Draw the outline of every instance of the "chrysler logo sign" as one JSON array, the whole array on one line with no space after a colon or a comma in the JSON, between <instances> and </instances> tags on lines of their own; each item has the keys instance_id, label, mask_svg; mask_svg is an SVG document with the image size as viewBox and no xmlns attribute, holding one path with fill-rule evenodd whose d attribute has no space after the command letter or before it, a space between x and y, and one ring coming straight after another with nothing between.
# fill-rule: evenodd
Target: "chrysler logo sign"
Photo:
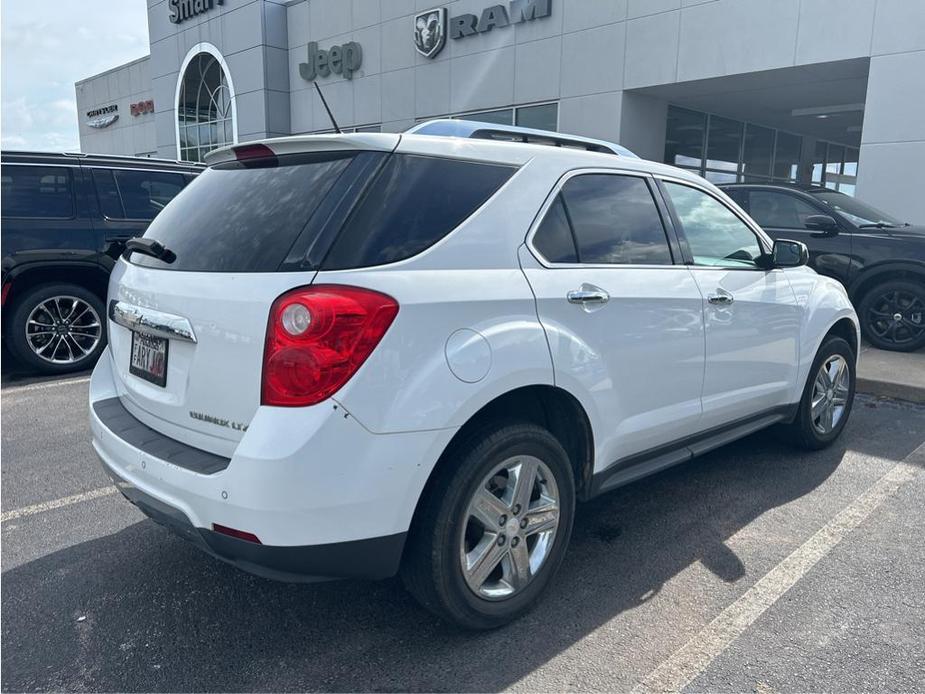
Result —
<instances>
[{"instance_id":1,"label":"chrysler logo sign","mask_svg":"<svg viewBox=\"0 0 925 694\"><path fill-rule=\"evenodd\" d=\"M118 109L118 105L113 104L111 105L95 109L87 112L86 115L88 119L86 123L89 127L98 128L103 128L107 127L119 119Z\"/></svg>"},{"instance_id":2,"label":"chrysler logo sign","mask_svg":"<svg viewBox=\"0 0 925 694\"><path fill-rule=\"evenodd\" d=\"M447 18L447 10L443 8L436 8L419 13L413 17L413 35L415 47L420 54L428 58L434 58L444 47L447 35L453 39L459 39L520 23L549 16L551 0L511 0L507 8L500 3L486 7L479 16L467 13Z\"/></svg>"}]
</instances>

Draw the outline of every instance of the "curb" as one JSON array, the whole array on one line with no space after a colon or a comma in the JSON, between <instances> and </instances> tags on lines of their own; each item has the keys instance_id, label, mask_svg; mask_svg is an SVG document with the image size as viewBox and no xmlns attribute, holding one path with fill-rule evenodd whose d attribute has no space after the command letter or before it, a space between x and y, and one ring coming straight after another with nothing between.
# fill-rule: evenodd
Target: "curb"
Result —
<instances>
[{"instance_id":1,"label":"curb","mask_svg":"<svg viewBox=\"0 0 925 694\"><path fill-rule=\"evenodd\" d=\"M925 404L925 388L909 384L865 378L859 375L856 381L856 391L862 393L920 404Z\"/></svg>"}]
</instances>

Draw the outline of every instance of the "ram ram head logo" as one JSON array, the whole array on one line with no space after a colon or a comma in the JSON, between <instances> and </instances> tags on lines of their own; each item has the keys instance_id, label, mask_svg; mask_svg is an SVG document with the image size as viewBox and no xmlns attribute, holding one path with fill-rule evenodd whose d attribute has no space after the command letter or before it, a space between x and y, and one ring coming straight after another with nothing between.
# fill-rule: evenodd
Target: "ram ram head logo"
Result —
<instances>
[{"instance_id":1,"label":"ram ram head logo","mask_svg":"<svg viewBox=\"0 0 925 694\"><path fill-rule=\"evenodd\" d=\"M446 37L447 13L446 8L436 8L419 13L413 18L414 32L414 41L416 49L420 54L428 58L433 58L444 48Z\"/></svg>"}]
</instances>

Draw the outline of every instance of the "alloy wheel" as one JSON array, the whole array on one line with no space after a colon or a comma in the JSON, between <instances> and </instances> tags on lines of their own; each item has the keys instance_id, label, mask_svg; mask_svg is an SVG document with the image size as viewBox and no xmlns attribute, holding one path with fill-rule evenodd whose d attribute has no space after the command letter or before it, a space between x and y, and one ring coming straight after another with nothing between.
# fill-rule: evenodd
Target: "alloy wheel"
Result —
<instances>
[{"instance_id":1,"label":"alloy wheel","mask_svg":"<svg viewBox=\"0 0 925 694\"><path fill-rule=\"evenodd\" d=\"M460 562L466 584L479 597L490 600L508 599L529 584L549 557L556 537L560 514L560 499L558 487L548 466L537 458L530 456L515 456L500 463L480 483L471 497L462 520Z\"/></svg>"},{"instance_id":2,"label":"alloy wheel","mask_svg":"<svg viewBox=\"0 0 925 694\"><path fill-rule=\"evenodd\" d=\"M847 361L840 354L835 354L826 359L819 368L814 383L811 401L811 419L813 428L820 434L828 435L837 427L845 412L850 392L850 371Z\"/></svg>"},{"instance_id":3,"label":"alloy wheel","mask_svg":"<svg viewBox=\"0 0 925 694\"><path fill-rule=\"evenodd\" d=\"M26 342L34 354L44 361L55 364L73 364L84 359L94 352L102 338L102 325L100 317L93 307L86 301L77 297L63 295L48 298L37 305L28 316L25 329Z\"/></svg>"},{"instance_id":4,"label":"alloy wheel","mask_svg":"<svg viewBox=\"0 0 925 694\"><path fill-rule=\"evenodd\" d=\"M925 298L910 291L892 290L878 297L870 304L865 317L869 331L880 340L898 346L915 342L925 334Z\"/></svg>"}]
</instances>

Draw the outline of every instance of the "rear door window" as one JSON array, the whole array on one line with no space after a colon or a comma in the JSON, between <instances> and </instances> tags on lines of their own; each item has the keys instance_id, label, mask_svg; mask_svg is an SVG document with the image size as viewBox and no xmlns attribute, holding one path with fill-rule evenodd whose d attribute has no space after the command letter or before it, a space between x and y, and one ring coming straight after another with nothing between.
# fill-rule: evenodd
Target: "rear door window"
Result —
<instances>
[{"instance_id":1,"label":"rear door window","mask_svg":"<svg viewBox=\"0 0 925 694\"><path fill-rule=\"evenodd\" d=\"M326 152L283 156L258 160L227 162L208 169L181 192L152 223L145 235L162 243L177 255L172 265L138 253L131 254L132 263L162 269L203 272L269 272L276 271L322 201L356 157L356 152ZM152 194L159 190L151 187Z\"/></svg>"},{"instance_id":2,"label":"rear door window","mask_svg":"<svg viewBox=\"0 0 925 694\"><path fill-rule=\"evenodd\" d=\"M348 220L322 264L322 269L334 270L380 265L408 258L425 250L443 238L470 216L500 188L515 172L515 167L415 155L395 154L390 157Z\"/></svg>"},{"instance_id":3,"label":"rear door window","mask_svg":"<svg viewBox=\"0 0 925 694\"><path fill-rule=\"evenodd\" d=\"M574 262L567 260L556 260L547 253L557 254L562 258L569 258L569 243L560 229L564 221L571 226L577 248L577 262L589 264L657 264L670 265L673 261L663 222L647 182L642 177L611 174L582 174L569 179L562 188L557 203L549 211L534 239L534 245L551 262Z\"/></svg>"},{"instance_id":4,"label":"rear door window","mask_svg":"<svg viewBox=\"0 0 925 694\"><path fill-rule=\"evenodd\" d=\"M42 219L57 218L67 219L74 216L74 204L70 169L66 167L19 165L4 165L0 177L2 216L14 218L38 218Z\"/></svg>"},{"instance_id":5,"label":"rear door window","mask_svg":"<svg viewBox=\"0 0 925 694\"><path fill-rule=\"evenodd\" d=\"M110 219L151 220L186 186L186 180L182 174L140 170L121 170L93 169L93 177L103 215Z\"/></svg>"}]
</instances>

